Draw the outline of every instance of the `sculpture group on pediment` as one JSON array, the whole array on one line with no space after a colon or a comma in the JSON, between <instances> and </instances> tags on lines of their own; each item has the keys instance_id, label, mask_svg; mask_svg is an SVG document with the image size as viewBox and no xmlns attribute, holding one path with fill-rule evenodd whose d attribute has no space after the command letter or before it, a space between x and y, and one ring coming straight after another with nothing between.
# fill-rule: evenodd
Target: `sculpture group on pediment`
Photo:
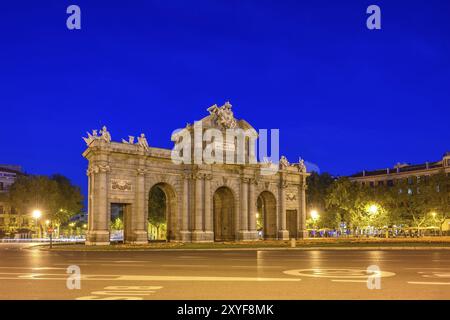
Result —
<instances>
[{"instance_id":1,"label":"sculpture group on pediment","mask_svg":"<svg viewBox=\"0 0 450 320\"><path fill-rule=\"evenodd\" d=\"M148 142L144 133L140 133L142 134L138 137L137 138L137 143L135 144L135 137L130 135L128 141L124 139L122 139L122 143L126 144L136 145L145 150L145 151L149 150L149 146Z\"/></svg>"},{"instance_id":2,"label":"sculpture group on pediment","mask_svg":"<svg viewBox=\"0 0 450 320\"><path fill-rule=\"evenodd\" d=\"M223 129L233 129L237 127L237 122L235 118L234 119L234 114L232 110L232 105L228 102L226 102L223 106L219 107L216 104L207 109L210 113L211 114L215 116L215 121L218 126Z\"/></svg>"},{"instance_id":3,"label":"sculpture group on pediment","mask_svg":"<svg viewBox=\"0 0 450 320\"><path fill-rule=\"evenodd\" d=\"M83 139L86 143L88 146L95 140L101 139L102 140L108 143L112 142L111 141L111 136L106 126L103 126L101 130L100 131L100 135L98 134L98 130L92 130L92 134L88 132L87 133L88 138L84 137L83 138Z\"/></svg>"}]
</instances>

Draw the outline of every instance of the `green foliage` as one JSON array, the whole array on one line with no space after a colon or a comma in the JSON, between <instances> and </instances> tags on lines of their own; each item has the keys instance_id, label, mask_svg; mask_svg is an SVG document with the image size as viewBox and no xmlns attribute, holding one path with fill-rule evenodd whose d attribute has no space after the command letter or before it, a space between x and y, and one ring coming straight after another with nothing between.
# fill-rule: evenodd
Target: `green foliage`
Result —
<instances>
[{"instance_id":1,"label":"green foliage","mask_svg":"<svg viewBox=\"0 0 450 320\"><path fill-rule=\"evenodd\" d=\"M163 190L160 187L156 186L151 189L149 196L148 213L148 222L156 231L156 238L161 238L162 231L166 230L166 196Z\"/></svg>"},{"instance_id":2,"label":"green foliage","mask_svg":"<svg viewBox=\"0 0 450 320\"><path fill-rule=\"evenodd\" d=\"M334 179L331 175L327 173L319 174L313 171L307 179L307 183L308 187L306 192L307 196L307 208L309 213L312 210L316 210L320 213L321 217L318 221L313 223L311 219L307 223L311 225L316 225L320 227L327 227L338 225L339 223L336 218L336 215L331 212L327 210L326 200L330 192Z\"/></svg>"},{"instance_id":3,"label":"green foliage","mask_svg":"<svg viewBox=\"0 0 450 320\"><path fill-rule=\"evenodd\" d=\"M117 217L114 221L110 223L110 226L111 230L119 231L124 229L124 225L122 219L119 217Z\"/></svg>"},{"instance_id":4,"label":"green foliage","mask_svg":"<svg viewBox=\"0 0 450 320\"><path fill-rule=\"evenodd\" d=\"M427 226L437 226L441 227L443 222L450 217L450 177L444 172L427 177L397 180L393 186L381 185L375 187L363 186L357 183L353 183L347 178L341 178L330 183L329 176L312 174L308 181L308 207L317 209L320 213L320 220L315 222L315 226L322 227L336 228L343 220L352 229L363 229L369 226L380 227L396 225L411 226L419 228Z\"/></svg>"},{"instance_id":5,"label":"green foliage","mask_svg":"<svg viewBox=\"0 0 450 320\"><path fill-rule=\"evenodd\" d=\"M48 219L57 225L68 221L70 217L79 212L82 208L82 202L83 198L81 193L79 187L72 185L69 179L61 175L54 175L50 177L30 175L28 176L20 176L11 187L9 193L9 201L13 207L17 208L20 213L26 214L31 213L34 209L39 209L43 215L42 219Z\"/></svg>"}]
</instances>

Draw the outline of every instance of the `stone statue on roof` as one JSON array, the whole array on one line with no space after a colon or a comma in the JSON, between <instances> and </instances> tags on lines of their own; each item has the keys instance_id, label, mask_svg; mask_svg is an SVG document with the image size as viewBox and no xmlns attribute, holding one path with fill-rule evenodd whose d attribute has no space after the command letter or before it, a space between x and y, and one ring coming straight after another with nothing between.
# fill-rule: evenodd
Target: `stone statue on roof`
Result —
<instances>
[{"instance_id":1,"label":"stone statue on roof","mask_svg":"<svg viewBox=\"0 0 450 320\"><path fill-rule=\"evenodd\" d=\"M220 126L220 128L225 129L232 129L236 128L237 124L237 122L235 118L234 119L234 114L232 110L232 105L227 101L223 106L219 107L216 104L212 106L206 110L210 112L210 114L214 115L216 124Z\"/></svg>"},{"instance_id":2,"label":"stone statue on roof","mask_svg":"<svg viewBox=\"0 0 450 320\"><path fill-rule=\"evenodd\" d=\"M140 133L142 134L138 137L138 141L137 144L142 148L147 151L149 149L149 145L144 133Z\"/></svg>"},{"instance_id":3,"label":"stone statue on roof","mask_svg":"<svg viewBox=\"0 0 450 320\"><path fill-rule=\"evenodd\" d=\"M287 159L284 155L282 155L279 162L280 168L283 169L287 168L290 165L288 160Z\"/></svg>"},{"instance_id":4,"label":"stone statue on roof","mask_svg":"<svg viewBox=\"0 0 450 320\"><path fill-rule=\"evenodd\" d=\"M103 126L101 132L100 130L101 136L101 137L105 142L110 143L111 141L111 136L109 132L108 131L106 126Z\"/></svg>"},{"instance_id":5,"label":"stone statue on roof","mask_svg":"<svg viewBox=\"0 0 450 320\"><path fill-rule=\"evenodd\" d=\"M109 132L107 130L106 126L102 126L104 127L100 130L100 137L98 134L98 130L92 130L92 134L91 135L88 131L87 134L88 138L82 137L85 142L86 142L87 146L88 146L95 140L101 139L108 143L112 142L111 141L111 136Z\"/></svg>"},{"instance_id":6,"label":"stone statue on roof","mask_svg":"<svg viewBox=\"0 0 450 320\"><path fill-rule=\"evenodd\" d=\"M306 172L306 166L303 159L300 156L298 166L300 172Z\"/></svg>"}]
</instances>

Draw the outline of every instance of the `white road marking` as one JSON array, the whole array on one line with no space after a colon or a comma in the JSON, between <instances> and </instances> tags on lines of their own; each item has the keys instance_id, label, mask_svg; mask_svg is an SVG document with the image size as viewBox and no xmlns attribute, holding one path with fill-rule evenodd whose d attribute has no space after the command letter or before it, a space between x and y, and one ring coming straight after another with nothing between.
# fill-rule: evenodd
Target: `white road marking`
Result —
<instances>
[{"instance_id":1,"label":"white road marking","mask_svg":"<svg viewBox=\"0 0 450 320\"><path fill-rule=\"evenodd\" d=\"M156 292L151 290L141 291L128 290L128 291L122 290L124 291L94 291L90 293L93 295L105 295L120 296L124 296L132 294L132 295L143 296L147 296L151 294Z\"/></svg>"},{"instance_id":2,"label":"white road marking","mask_svg":"<svg viewBox=\"0 0 450 320\"><path fill-rule=\"evenodd\" d=\"M74 300L143 300L143 298L142 297L124 296L111 296L107 297L89 296L82 296L84 297L79 297Z\"/></svg>"},{"instance_id":3,"label":"white road marking","mask_svg":"<svg viewBox=\"0 0 450 320\"><path fill-rule=\"evenodd\" d=\"M103 291L95 291L91 292L91 296L84 296L76 298L76 300L143 300L142 296L147 296L156 292L156 291L164 287L161 286L108 286L104 287Z\"/></svg>"},{"instance_id":4,"label":"white road marking","mask_svg":"<svg viewBox=\"0 0 450 320\"><path fill-rule=\"evenodd\" d=\"M0 269L22 269L39 270L66 270L66 268L52 267L0 267Z\"/></svg>"},{"instance_id":5,"label":"white road marking","mask_svg":"<svg viewBox=\"0 0 450 320\"><path fill-rule=\"evenodd\" d=\"M104 264L100 264L100 266L106 266L123 267L143 267L146 265L142 264L118 264L106 263Z\"/></svg>"},{"instance_id":6,"label":"white road marking","mask_svg":"<svg viewBox=\"0 0 450 320\"><path fill-rule=\"evenodd\" d=\"M239 282L243 281L250 282L297 282L302 280L298 278L274 278L252 277L224 277L204 276L206 277L198 276L159 276L137 275L87 275L85 274L80 276L82 281L208 281ZM66 280L67 278L65 274L55 273L57 274L45 273L3 273L0 275L14 275L17 277L0 277L0 279L27 280Z\"/></svg>"},{"instance_id":7,"label":"white road marking","mask_svg":"<svg viewBox=\"0 0 450 320\"><path fill-rule=\"evenodd\" d=\"M332 282L343 282L358 283L367 283L367 280L352 280L336 279L331 279Z\"/></svg>"},{"instance_id":8,"label":"white road marking","mask_svg":"<svg viewBox=\"0 0 450 320\"><path fill-rule=\"evenodd\" d=\"M239 265L241 266L237 265L239 266L230 266L233 268L259 268L257 269L264 268L285 268L285 266L256 266L258 265L251 266L247 266Z\"/></svg>"},{"instance_id":9,"label":"white road marking","mask_svg":"<svg viewBox=\"0 0 450 320\"><path fill-rule=\"evenodd\" d=\"M443 273L439 273L433 272L433 274L431 275L422 275L422 277L428 278L432 278L436 277L441 278L450 278L450 274Z\"/></svg>"},{"instance_id":10,"label":"white road marking","mask_svg":"<svg viewBox=\"0 0 450 320\"><path fill-rule=\"evenodd\" d=\"M144 262L153 262L150 260L116 260L118 261L114 261L112 262L119 263L129 263Z\"/></svg>"},{"instance_id":11,"label":"white road marking","mask_svg":"<svg viewBox=\"0 0 450 320\"><path fill-rule=\"evenodd\" d=\"M426 285L450 285L450 282L416 282L410 281L412 282L406 282L409 284Z\"/></svg>"},{"instance_id":12,"label":"white road marking","mask_svg":"<svg viewBox=\"0 0 450 320\"><path fill-rule=\"evenodd\" d=\"M258 281L267 282L294 282L299 281L302 279L279 278L273 278L251 277L216 277L212 276L208 277L194 276L146 276L128 275L123 276L119 276L118 280L135 281L226 281L235 282L244 281L254 282L253 281L260 282Z\"/></svg>"},{"instance_id":13,"label":"white road marking","mask_svg":"<svg viewBox=\"0 0 450 320\"><path fill-rule=\"evenodd\" d=\"M405 268L403 269L412 270L445 270L450 269L450 267L432 267L430 268L424 267L420 268Z\"/></svg>"},{"instance_id":14,"label":"white road marking","mask_svg":"<svg viewBox=\"0 0 450 320\"><path fill-rule=\"evenodd\" d=\"M287 270L282 272L289 275L297 276L301 276L319 278L341 278L343 279L366 278L370 276L387 277L395 276L395 273L384 271L373 272L373 274L368 274L367 269L359 269L337 268L314 268L310 269L301 269Z\"/></svg>"},{"instance_id":15,"label":"white road marking","mask_svg":"<svg viewBox=\"0 0 450 320\"><path fill-rule=\"evenodd\" d=\"M211 267L211 265L203 265L187 264L182 264L184 265L178 264L167 264L163 265L160 266L164 267Z\"/></svg>"},{"instance_id":16,"label":"white road marking","mask_svg":"<svg viewBox=\"0 0 450 320\"><path fill-rule=\"evenodd\" d=\"M158 290L163 288L163 286L108 286L103 289L105 290Z\"/></svg>"}]
</instances>

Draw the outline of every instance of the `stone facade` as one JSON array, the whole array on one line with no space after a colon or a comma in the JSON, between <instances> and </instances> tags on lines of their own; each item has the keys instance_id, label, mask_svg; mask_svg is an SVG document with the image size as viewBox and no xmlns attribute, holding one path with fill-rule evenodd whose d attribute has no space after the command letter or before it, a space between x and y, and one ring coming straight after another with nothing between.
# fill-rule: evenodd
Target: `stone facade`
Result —
<instances>
[{"instance_id":1,"label":"stone facade","mask_svg":"<svg viewBox=\"0 0 450 320\"><path fill-rule=\"evenodd\" d=\"M104 127L98 136L96 130L85 139L88 146L83 155L89 162L87 173L89 179L88 196L88 228L86 245L99 245L110 244L110 235L109 224L112 204L120 204L124 206L124 242L140 244L147 243L147 230L149 193L152 187L157 186L163 190L166 197L166 210L168 237L170 241L195 242L202 242L248 240L258 239L257 224L257 213L263 215L265 238L275 239L302 238L306 236L306 201L305 194L307 173L302 161L297 164L290 164L283 158L276 173L270 175L262 174L262 170L269 163L252 163L248 158L251 153L251 146L247 144L245 163L235 164L175 164L171 157L171 150L150 147L143 134L134 144L134 136L120 142L113 142L108 131ZM208 109L210 115L202 119L203 129L212 128L223 130L230 127L248 129L252 127L245 121L234 119L230 104L220 108L214 106ZM193 129L189 124L186 129Z\"/></svg>"},{"instance_id":2,"label":"stone facade","mask_svg":"<svg viewBox=\"0 0 450 320\"><path fill-rule=\"evenodd\" d=\"M8 192L11 186L19 176L23 175L22 168L16 165L0 165L0 238L5 236L10 237L18 237L16 238L30 237L33 226L31 219L27 215L17 211L16 209L11 206L7 200Z\"/></svg>"},{"instance_id":3,"label":"stone facade","mask_svg":"<svg viewBox=\"0 0 450 320\"><path fill-rule=\"evenodd\" d=\"M436 174L439 172L444 172L448 175L450 175L450 152L446 152L441 160L414 165L397 163L396 165L391 168L369 171L363 171L350 176L348 177L352 181L357 182L363 185L368 185L372 187L380 185L394 185L399 180L406 180L419 177L425 177Z\"/></svg>"}]
</instances>

